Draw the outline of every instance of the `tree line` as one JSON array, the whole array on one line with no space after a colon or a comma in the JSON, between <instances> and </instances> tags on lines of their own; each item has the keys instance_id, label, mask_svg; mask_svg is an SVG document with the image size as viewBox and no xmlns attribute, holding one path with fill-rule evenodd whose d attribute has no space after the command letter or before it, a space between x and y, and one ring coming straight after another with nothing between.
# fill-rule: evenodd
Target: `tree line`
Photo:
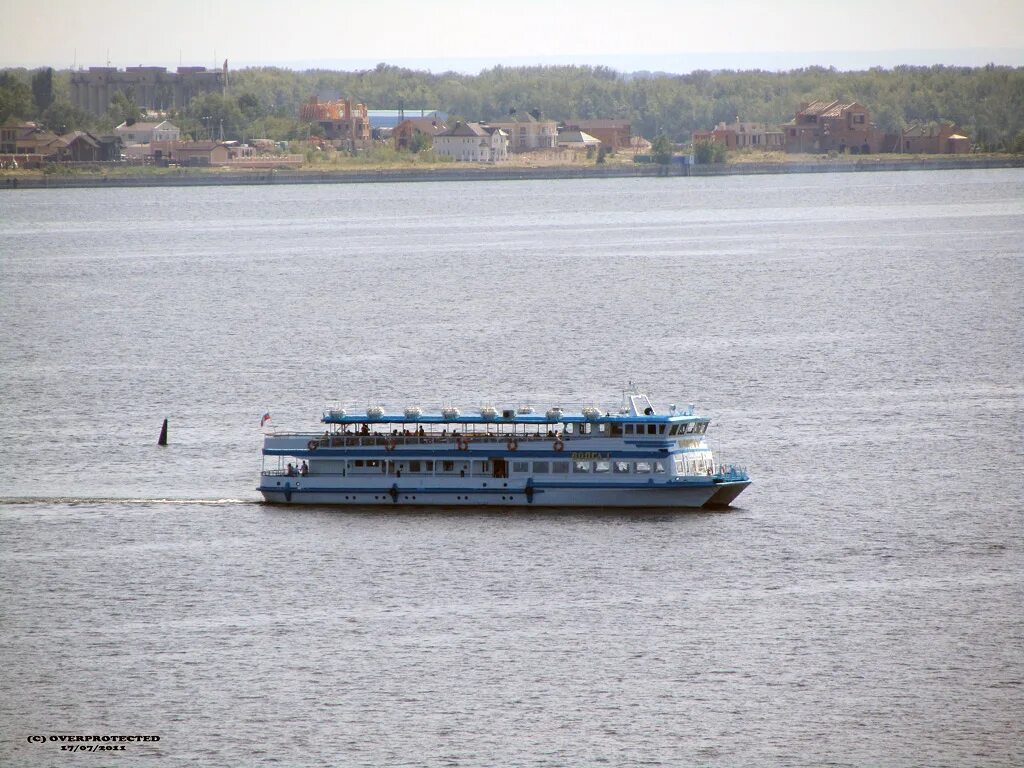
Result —
<instances>
[{"instance_id":1,"label":"tree line","mask_svg":"<svg viewBox=\"0 0 1024 768\"><path fill-rule=\"evenodd\" d=\"M634 134L652 138L663 135L677 143L689 142L693 132L736 120L780 124L790 119L804 101L856 100L868 108L873 124L891 133L914 123L954 122L984 151L1024 149L1024 68L990 65L982 67L911 66L848 72L817 66L786 71L697 71L682 75L646 72L622 73L606 67L580 66L493 67L474 75L417 71L381 63L372 69L352 72L320 70L295 71L267 66L232 71L230 93L201 95L170 117L189 135L244 139L260 137L279 139L304 138L317 130L297 119L300 104L311 97L352 99L374 109L438 109L459 120L498 120L512 110L538 110L557 121L602 118L630 120ZM69 71L10 69L0 72L0 123L11 116L39 120L51 129L106 131L139 111L130 92L119 94L106 115L96 118L72 107L69 96Z\"/></svg>"}]
</instances>

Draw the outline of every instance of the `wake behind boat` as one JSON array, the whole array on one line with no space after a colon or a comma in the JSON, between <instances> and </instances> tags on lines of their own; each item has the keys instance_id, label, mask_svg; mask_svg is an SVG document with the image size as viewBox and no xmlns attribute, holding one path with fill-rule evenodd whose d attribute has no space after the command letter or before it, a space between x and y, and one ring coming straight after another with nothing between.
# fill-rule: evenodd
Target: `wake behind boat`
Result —
<instances>
[{"instance_id":1,"label":"wake behind boat","mask_svg":"<svg viewBox=\"0 0 1024 768\"><path fill-rule=\"evenodd\" d=\"M328 427L323 433L275 433L265 435L260 490L267 502L287 504L364 505L469 505L571 507L727 507L751 482L744 468L722 463L704 441L710 419L671 406L667 413L658 413L647 396L634 389L624 394L623 406L613 413L590 406L571 414L556 406L539 415L527 407L500 410L489 406L467 415L450 406L431 413L410 406L401 413L386 413L383 407L373 405L362 414L329 409L320 421Z\"/></svg>"}]
</instances>

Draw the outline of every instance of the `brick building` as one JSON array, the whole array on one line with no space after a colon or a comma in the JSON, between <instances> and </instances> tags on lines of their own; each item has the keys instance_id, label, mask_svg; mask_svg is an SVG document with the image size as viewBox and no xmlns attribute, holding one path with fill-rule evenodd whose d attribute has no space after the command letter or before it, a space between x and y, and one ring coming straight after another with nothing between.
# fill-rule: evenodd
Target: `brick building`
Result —
<instances>
[{"instance_id":1,"label":"brick building","mask_svg":"<svg viewBox=\"0 0 1024 768\"><path fill-rule=\"evenodd\" d=\"M948 124L938 125L923 125L917 124L906 128L902 134L901 152L915 154L968 154L971 148L970 139L961 133L955 125Z\"/></svg>"},{"instance_id":2,"label":"brick building","mask_svg":"<svg viewBox=\"0 0 1024 768\"><path fill-rule=\"evenodd\" d=\"M426 136L428 145L432 144L434 136L448 129L446 123L438 117L416 117L406 119L401 122L393 129L392 136L396 149L400 151L407 151L411 149L416 135Z\"/></svg>"},{"instance_id":3,"label":"brick building","mask_svg":"<svg viewBox=\"0 0 1024 768\"><path fill-rule=\"evenodd\" d=\"M731 150L749 148L767 150L783 150L785 142L785 134L780 128L765 123L745 122L738 121L732 124L720 123L713 129L709 131L694 131L693 136L693 142L708 141L724 145L726 149Z\"/></svg>"},{"instance_id":4,"label":"brick building","mask_svg":"<svg viewBox=\"0 0 1024 768\"><path fill-rule=\"evenodd\" d=\"M350 147L354 145L359 147L371 140L371 130L368 112L365 105L348 100L320 101L315 96L300 106L299 119L304 122L315 123L323 129L326 138L331 141L348 143Z\"/></svg>"},{"instance_id":5,"label":"brick building","mask_svg":"<svg viewBox=\"0 0 1024 768\"><path fill-rule=\"evenodd\" d=\"M842 102L837 100L831 102L817 101L802 105L792 120L782 126L785 136L785 151L798 153L835 151L840 153L863 154L892 151L893 147L887 147L885 134L872 126L867 108L857 102Z\"/></svg>"},{"instance_id":6,"label":"brick building","mask_svg":"<svg viewBox=\"0 0 1024 768\"><path fill-rule=\"evenodd\" d=\"M631 124L628 120L605 119L581 119L566 122L563 131L578 131L597 138L606 148L614 150L623 149L629 149L632 137Z\"/></svg>"}]
</instances>

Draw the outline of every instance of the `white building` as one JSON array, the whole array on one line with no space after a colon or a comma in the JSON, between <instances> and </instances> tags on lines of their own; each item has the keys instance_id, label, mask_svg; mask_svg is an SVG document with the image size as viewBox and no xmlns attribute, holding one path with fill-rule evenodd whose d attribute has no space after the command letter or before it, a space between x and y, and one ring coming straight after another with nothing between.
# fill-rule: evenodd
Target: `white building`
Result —
<instances>
[{"instance_id":1,"label":"white building","mask_svg":"<svg viewBox=\"0 0 1024 768\"><path fill-rule=\"evenodd\" d=\"M505 120L491 121L489 125L503 129L509 135L511 143L511 152L522 152L540 149L553 149L557 147L558 135L558 125L556 121L544 118L538 109L531 113L511 110Z\"/></svg>"},{"instance_id":2,"label":"white building","mask_svg":"<svg viewBox=\"0 0 1024 768\"><path fill-rule=\"evenodd\" d=\"M120 137L124 146L136 144L148 144L163 141L177 141L180 137L180 129L166 120L158 123L137 121L130 125L125 122L117 126L114 130L115 134Z\"/></svg>"},{"instance_id":3,"label":"white building","mask_svg":"<svg viewBox=\"0 0 1024 768\"><path fill-rule=\"evenodd\" d=\"M450 157L457 161L478 162L496 162L508 159L509 145L508 135L500 129L475 123L456 122L451 128L435 135L433 141L433 149L440 157Z\"/></svg>"}]
</instances>

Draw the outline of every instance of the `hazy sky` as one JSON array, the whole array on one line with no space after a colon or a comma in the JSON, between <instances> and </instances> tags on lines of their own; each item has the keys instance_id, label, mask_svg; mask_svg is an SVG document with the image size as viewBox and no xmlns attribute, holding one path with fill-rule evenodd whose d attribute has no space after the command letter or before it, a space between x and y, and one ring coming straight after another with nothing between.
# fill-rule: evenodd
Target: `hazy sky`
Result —
<instances>
[{"instance_id":1,"label":"hazy sky","mask_svg":"<svg viewBox=\"0 0 1024 768\"><path fill-rule=\"evenodd\" d=\"M891 52L918 52L916 63L986 63L1024 64L1024 0L767 0L608 2L604 0L522 0L499 4L468 0L388 0L384 2L337 0L266 1L174 0L170 3L127 3L122 0L46 0L42 3L0 0L0 66L55 67L111 65L212 65L228 58L232 67L261 64L305 67L321 63L422 63L437 71L452 69L467 71L498 63L568 62L603 63L622 69L632 62L664 61L680 72L702 66L763 66L769 69L812 63L842 66L840 52L865 52L862 61L891 67Z\"/></svg>"}]
</instances>

